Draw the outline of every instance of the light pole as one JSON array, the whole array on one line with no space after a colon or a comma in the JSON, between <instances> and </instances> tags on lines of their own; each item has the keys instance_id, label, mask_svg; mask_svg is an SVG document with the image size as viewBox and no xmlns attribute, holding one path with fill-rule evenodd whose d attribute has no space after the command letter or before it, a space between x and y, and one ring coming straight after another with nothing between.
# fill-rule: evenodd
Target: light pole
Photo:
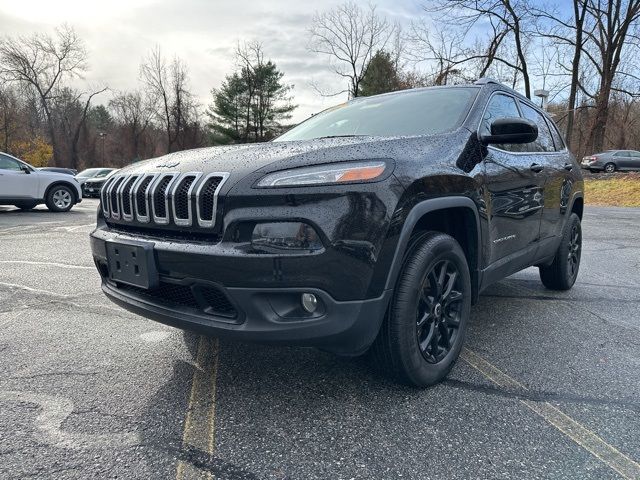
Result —
<instances>
[{"instance_id":1,"label":"light pole","mask_svg":"<svg viewBox=\"0 0 640 480\"><path fill-rule=\"evenodd\" d=\"M108 134L104 132L100 132L99 135L100 136L102 145L101 146L101 165L104 166L105 156L105 139L107 135Z\"/></svg>"},{"instance_id":2,"label":"light pole","mask_svg":"<svg viewBox=\"0 0 640 480\"><path fill-rule=\"evenodd\" d=\"M548 99L550 92L546 90L542 89L536 89L538 90L534 90L534 95L537 97L541 98L541 106L544 111L547 111L547 105Z\"/></svg>"}]
</instances>

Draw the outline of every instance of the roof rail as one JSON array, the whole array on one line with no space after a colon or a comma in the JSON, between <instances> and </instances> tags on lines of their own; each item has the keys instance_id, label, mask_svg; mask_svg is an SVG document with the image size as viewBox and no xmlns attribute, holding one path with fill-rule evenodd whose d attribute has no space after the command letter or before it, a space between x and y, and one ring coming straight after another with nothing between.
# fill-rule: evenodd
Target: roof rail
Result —
<instances>
[{"instance_id":1,"label":"roof rail","mask_svg":"<svg viewBox=\"0 0 640 480\"><path fill-rule=\"evenodd\" d=\"M475 85L482 85L491 84L499 84L501 83L493 79L485 77L482 77L474 82Z\"/></svg>"}]
</instances>

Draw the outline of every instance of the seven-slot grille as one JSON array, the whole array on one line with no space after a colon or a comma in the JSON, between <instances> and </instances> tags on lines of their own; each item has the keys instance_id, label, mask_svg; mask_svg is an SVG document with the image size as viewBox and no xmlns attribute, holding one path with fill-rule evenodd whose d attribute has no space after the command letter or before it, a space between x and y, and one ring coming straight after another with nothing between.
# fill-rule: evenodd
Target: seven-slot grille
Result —
<instances>
[{"instance_id":1,"label":"seven-slot grille","mask_svg":"<svg viewBox=\"0 0 640 480\"><path fill-rule=\"evenodd\" d=\"M127 222L136 221L142 223L151 223L159 225L197 226L210 228L215 225L218 193L227 177L228 173L213 173L204 175L200 172L172 173L159 173L124 175L117 175L108 179L101 191L101 202L103 214L106 220L123 220Z\"/></svg>"}]
</instances>

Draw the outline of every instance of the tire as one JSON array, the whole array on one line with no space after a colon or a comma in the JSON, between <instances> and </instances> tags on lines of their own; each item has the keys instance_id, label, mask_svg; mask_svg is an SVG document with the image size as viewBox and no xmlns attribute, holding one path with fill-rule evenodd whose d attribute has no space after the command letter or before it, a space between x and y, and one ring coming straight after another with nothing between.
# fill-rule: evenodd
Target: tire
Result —
<instances>
[{"instance_id":1,"label":"tire","mask_svg":"<svg viewBox=\"0 0 640 480\"><path fill-rule=\"evenodd\" d=\"M560 245L557 250L552 263L546 266L543 265L539 266L540 277L542 282L545 287L551 290L569 290L575 282L578 274L580 263L582 247L582 240L581 223L579 217L573 212L569 218L565 226Z\"/></svg>"},{"instance_id":2,"label":"tire","mask_svg":"<svg viewBox=\"0 0 640 480\"><path fill-rule=\"evenodd\" d=\"M400 382L418 387L425 387L438 383L448 374L458 357L462 347L470 313L471 295L470 277L465 254L452 236L437 232L426 232L414 238L410 245L385 319L371 350L372 359L377 366ZM449 338L449 349L445 347Z\"/></svg>"},{"instance_id":3,"label":"tire","mask_svg":"<svg viewBox=\"0 0 640 480\"><path fill-rule=\"evenodd\" d=\"M604 169L603 171L606 173L614 173L616 170L616 166L614 163L608 162L610 163L605 164Z\"/></svg>"},{"instance_id":4,"label":"tire","mask_svg":"<svg viewBox=\"0 0 640 480\"><path fill-rule=\"evenodd\" d=\"M74 203L74 194L70 188L64 185L56 185L48 191L46 198L46 205L49 210L53 212L66 212L70 210Z\"/></svg>"},{"instance_id":5,"label":"tire","mask_svg":"<svg viewBox=\"0 0 640 480\"><path fill-rule=\"evenodd\" d=\"M31 210L37 206L39 204L36 202L21 202L13 205L21 210L27 211Z\"/></svg>"}]
</instances>

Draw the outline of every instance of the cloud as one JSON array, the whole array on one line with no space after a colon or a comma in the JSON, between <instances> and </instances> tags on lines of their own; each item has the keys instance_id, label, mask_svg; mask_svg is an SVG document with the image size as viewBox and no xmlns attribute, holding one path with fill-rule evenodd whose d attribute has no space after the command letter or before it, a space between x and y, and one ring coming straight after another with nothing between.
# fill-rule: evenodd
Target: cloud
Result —
<instances>
[{"instance_id":1,"label":"cloud","mask_svg":"<svg viewBox=\"0 0 640 480\"><path fill-rule=\"evenodd\" d=\"M158 44L167 56L178 56L184 60L190 72L192 90L203 106L210 103L210 93L234 68L233 53L238 42L257 40L262 43L267 57L272 59L285 74L285 81L295 85L294 100L299 107L294 114L294 121L298 121L329 106L344 100L346 95L324 99L312 86L312 82L322 85L324 89L335 92L345 89L346 82L335 74L328 58L309 52L307 48L309 27L315 10L329 9L342 2L335 0L324 0L311 3L297 0L244 0L240 2L226 2L206 0L111 0L107 2L89 2L85 0L0 0L0 21L2 33L11 35L53 31L56 25L64 22L73 26L86 42L90 55L89 61L91 68L84 80L89 83L106 83L113 90L139 88L139 64L149 50ZM403 24L419 13L417 4L409 0L385 0L379 2L379 11Z\"/></svg>"}]
</instances>

